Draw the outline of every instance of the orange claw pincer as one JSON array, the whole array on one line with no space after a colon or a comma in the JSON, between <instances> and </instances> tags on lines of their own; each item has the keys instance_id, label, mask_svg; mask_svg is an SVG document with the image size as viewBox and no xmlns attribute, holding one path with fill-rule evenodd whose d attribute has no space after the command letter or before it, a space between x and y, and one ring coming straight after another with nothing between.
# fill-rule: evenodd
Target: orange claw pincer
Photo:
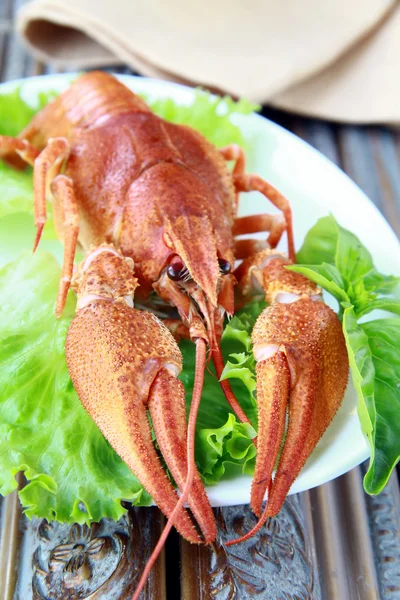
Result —
<instances>
[{"instance_id":1,"label":"orange claw pincer","mask_svg":"<svg viewBox=\"0 0 400 600\"><path fill-rule=\"evenodd\" d=\"M258 318L252 333L253 351L256 362L258 418L258 449L254 476L251 491L251 506L256 515L261 516L257 526L242 538L227 543L237 543L255 534L261 527L267 518L276 515L280 510L291 486L340 406L348 381L349 365L345 342L340 322L335 312L323 303L321 290L302 275L286 269L293 262L271 250L265 250L240 264L237 275L242 277L238 288L244 299L250 294L262 290L269 305ZM262 512L262 504L267 489L268 495L266 506ZM277 462L276 474L273 480L273 472Z\"/></svg>"},{"instance_id":2,"label":"orange claw pincer","mask_svg":"<svg viewBox=\"0 0 400 600\"><path fill-rule=\"evenodd\" d=\"M83 405L112 446L136 476L163 512L169 517L176 508L178 497L163 468L152 442L150 425L147 413L149 411L159 447L164 459L178 486L182 491L188 475L187 432L184 387L177 377L182 367L181 353L172 335L159 319L151 313L133 309L133 294L138 283L133 274L133 261L122 256L113 246L103 245L89 251L73 279L72 286L77 294L77 313L69 328L66 343L66 358L72 381ZM216 536L215 520L197 470L195 470L193 482L187 501L202 534L198 533L187 510L183 508L174 512L173 524L186 539L194 543L211 542Z\"/></svg>"}]
</instances>

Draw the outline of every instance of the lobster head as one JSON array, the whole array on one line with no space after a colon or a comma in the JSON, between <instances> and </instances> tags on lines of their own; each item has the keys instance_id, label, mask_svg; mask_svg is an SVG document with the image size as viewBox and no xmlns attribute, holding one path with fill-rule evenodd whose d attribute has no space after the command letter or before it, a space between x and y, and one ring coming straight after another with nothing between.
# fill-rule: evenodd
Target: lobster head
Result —
<instances>
[{"instance_id":1,"label":"lobster head","mask_svg":"<svg viewBox=\"0 0 400 600\"><path fill-rule=\"evenodd\" d=\"M225 313L232 314L234 309L234 285L236 281L232 273L234 262L234 256L230 245L218 238L208 217L195 215L187 216L182 215L173 221L167 221L164 236L165 243L169 249L168 257L160 277L154 286L155 290L162 298L175 306L184 322L188 326L191 339L201 338L211 345L218 344L222 333Z\"/></svg>"},{"instance_id":2,"label":"lobster head","mask_svg":"<svg viewBox=\"0 0 400 600\"><path fill-rule=\"evenodd\" d=\"M199 346L197 342L208 343L217 376L228 403L241 421L250 421L233 394L228 381L221 379L224 367L224 362L220 345L225 314L231 315L234 311L234 286L237 281L231 272L234 265L233 243L231 227L213 227L213 220L206 214L199 215L193 213L189 215L180 215L174 219L165 219L166 225L163 236L168 252L164 267L158 280L153 286L160 297L177 308L181 318L189 330L190 338ZM196 360L195 381L204 375L205 362ZM227 215L221 214L219 220L227 219Z\"/></svg>"}]
</instances>

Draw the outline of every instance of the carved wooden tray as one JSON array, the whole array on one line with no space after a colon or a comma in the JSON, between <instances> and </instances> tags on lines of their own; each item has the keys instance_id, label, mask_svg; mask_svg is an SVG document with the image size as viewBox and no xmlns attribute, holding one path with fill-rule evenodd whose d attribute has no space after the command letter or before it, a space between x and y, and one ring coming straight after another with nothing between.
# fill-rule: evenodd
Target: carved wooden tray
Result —
<instances>
[{"instance_id":1,"label":"carved wooden tray","mask_svg":"<svg viewBox=\"0 0 400 600\"><path fill-rule=\"evenodd\" d=\"M287 600L398 600L400 596L400 497L398 481L395 474L385 491L377 498L366 497L362 489L362 471L359 467L346 475L319 488L289 498L279 516L270 520L257 536L241 545L225 548L224 541L248 530L255 520L248 506L215 509L219 532L218 539L213 548L191 545L172 535L141 596L142 600ZM15 494L1 501L0 600L128 600L132 595L135 585L164 524L164 518L156 508L129 509L126 516L116 523L109 520L90 526L74 524L70 526L38 520L30 522L23 516Z\"/></svg>"}]
</instances>

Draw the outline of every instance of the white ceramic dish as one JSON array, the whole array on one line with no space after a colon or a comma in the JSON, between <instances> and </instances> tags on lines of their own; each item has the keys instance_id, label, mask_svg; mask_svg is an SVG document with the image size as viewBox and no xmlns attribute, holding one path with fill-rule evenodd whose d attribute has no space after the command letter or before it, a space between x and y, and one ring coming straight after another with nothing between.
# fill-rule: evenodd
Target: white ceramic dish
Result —
<instances>
[{"instance_id":1,"label":"white ceramic dish","mask_svg":"<svg viewBox=\"0 0 400 600\"><path fill-rule=\"evenodd\" d=\"M306 233L319 217L332 213L340 224L354 232L368 248L373 255L376 266L384 272L400 274L400 244L390 227L369 199L344 173L317 151L295 136L273 123L256 114L247 116L237 115L235 119L252 149L249 154L248 171L257 172L279 189L290 199L293 208L296 248L300 247ZM356 406L357 402L356 393L351 383L347 389L344 401L334 420L293 485L290 493L297 493L324 483L350 470L368 457L368 447L360 429ZM144 92L155 97L170 97L182 104L189 104L193 99L194 93L192 89L167 82L121 75L120 80L135 91ZM235 505L249 502L251 477L243 476L229 481L223 481L207 490L213 506ZM24 97L28 100L34 100L38 92L51 89L61 91L66 88L73 75L56 75L6 83L0 86L0 93L8 91L21 84ZM275 210L257 193L242 195L240 206L241 215ZM27 240L27 247L31 247L32 240Z\"/></svg>"}]
</instances>

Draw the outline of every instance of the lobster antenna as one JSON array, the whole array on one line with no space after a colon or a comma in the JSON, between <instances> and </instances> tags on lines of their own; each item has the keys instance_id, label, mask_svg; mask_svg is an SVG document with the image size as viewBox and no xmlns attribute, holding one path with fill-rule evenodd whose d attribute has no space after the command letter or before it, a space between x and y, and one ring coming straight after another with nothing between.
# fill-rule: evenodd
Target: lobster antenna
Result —
<instances>
[{"instance_id":1,"label":"lobster antenna","mask_svg":"<svg viewBox=\"0 0 400 600\"><path fill-rule=\"evenodd\" d=\"M134 594L131 600L138 600L140 594L143 589L147 579L160 553L173 526L176 517L186 501L192 486L195 473L195 458L194 454L195 440L195 430L198 411L200 403L203 386L206 361L206 341L198 337L196 341L196 365L193 392L188 421L187 452L188 468L186 480L179 500L175 506L151 555L142 574Z\"/></svg>"},{"instance_id":2,"label":"lobster antenna","mask_svg":"<svg viewBox=\"0 0 400 600\"><path fill-rule=\"evenodd\" d=\"M241 422L245 422L251 424L251 422L237 400L232 390L228 380L220 380L224 367L224 362L221 349L219 345L215 343L212 353L213 360L217 376L222 389L227 400L232 409ZM256 443L256 438L254 438L252 442Z\"/></svg>"}]
</instances>

